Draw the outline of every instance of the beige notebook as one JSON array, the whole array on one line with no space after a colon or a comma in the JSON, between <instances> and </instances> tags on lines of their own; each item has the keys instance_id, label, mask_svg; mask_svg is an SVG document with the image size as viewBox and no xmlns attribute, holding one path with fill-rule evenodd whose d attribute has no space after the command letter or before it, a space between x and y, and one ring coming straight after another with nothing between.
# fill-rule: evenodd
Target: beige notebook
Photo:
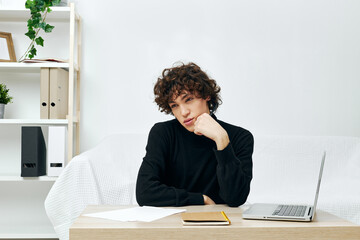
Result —
<instances>
[{"instance_id":1,"label":"beige notebook","mask_svg":"<svg viewBox=\"0 0 360 240\"><path fill-rule=\"evenodd\" d=\"M232 223L231 222L223 211L219 212L198 212L182 213L181 215L183 223L183 225L188 225L192 226L201 225L229 225Z\"/></svg>"}]
</instances>

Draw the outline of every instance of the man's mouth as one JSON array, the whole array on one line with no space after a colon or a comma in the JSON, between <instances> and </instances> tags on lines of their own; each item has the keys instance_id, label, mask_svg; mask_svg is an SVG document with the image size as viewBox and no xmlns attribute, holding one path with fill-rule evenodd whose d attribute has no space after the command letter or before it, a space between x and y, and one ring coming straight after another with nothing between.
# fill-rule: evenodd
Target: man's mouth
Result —
<instances>
[{"instance_id":1,"label":"man's mouth","mask_svg":"<svg viewBox=\"0 0 360 240\"><path fill-rule=\"evenodd\" d=\"M184 124L188 126L192 124L194 119L195 118L188 118L190 119L186 119L184 122Z\"/></svg>"}]
</instances>

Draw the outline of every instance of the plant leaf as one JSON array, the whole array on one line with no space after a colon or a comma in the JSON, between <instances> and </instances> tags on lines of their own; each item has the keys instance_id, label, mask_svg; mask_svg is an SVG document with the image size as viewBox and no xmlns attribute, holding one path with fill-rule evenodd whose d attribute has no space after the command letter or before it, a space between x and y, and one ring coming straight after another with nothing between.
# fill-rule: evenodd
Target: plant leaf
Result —
<instances>
[{"instance_id":1,"label":"plant leaf","mask_svg":"<svg viewBox=\"0 0 360 240\"><path fill-rule=\"evenodd\" d=\"M45 28L45 32L48 33L52 31L54 27L54 26L47 24L46 24Z\"/></svg>"},{"instance_id":2,"label":"plant leaf","mask_svg":"<svg viewBox=\"0 0 360 240\"><path fill-rule=\"evenodd\" d=\"M36 20L40 22L42 19L42 17L40 13L38 12L37 12L33 14L32 13L31 18L34 20Z\"/></svg>"},{"instance_id":3,"label":"plant leaf","mask_svg":"<svg viewBox=\"0 0 360 240\"><path fill-rule=\"evenodd\" d=\"M30 9L32 16L33 14L37 14L41 11L40 10L37 5L33 5L33 7L32 5Z\"/></svg>"},{"instance_id":4,"label":"plant leaf","mask_svg":"<svg viewBox=\"0 0 360 240\"><path fill-rule=\"evenodd\" d=\"M27 33L24 34L27 36L32 40L36 37L36 32L34 30L30 29L29 30Z\"/></svg>"},{"instance_id":5,"label":"plant leaf","mask_svg":"<svg viewBox=\"0 0 360 240\"><path fill-rule=\"evenodd\" d=\"M46 3L45 2L44 0L35 0L36 4L36 6L40 11L44 11L42 9Z\"/></svg>"},{"instance_id":6,"label":"plant leaf","mask_svg":"<svg viewBox=\"0 0 360 240\"><path fill-rule=\"evenodd\" d=\"M36 44L42 46L43 46L43 43L44 41L42 37L39 37L35 39Z\"/></svg>"},{"instance_id":7,"label":"plant leaf","mask_svg":"<svg viewBox=\"0 0 360 240\"><path fill-rule=\"evenodd\" d=\"M39 28L42 28L45 32L46 28L46 23L45 22L41 22L39 25Z\"/></svg>"},{"instance_id":8,"label":"plant leaf","mask_svg":"<svg viewBox=\"0 0 360 240\"><path fill-rule=\"evenodd\" d=\"M27 25L28 27L33 25L33 23L32 19L30 19L26 22L29 23Z\"/></svg>"},{"instance_id":9,"label":"plant leaf","mask_svg":"<svg viewBox=\"0 0 360 240\"><path fill-rule=\"evenodd\" d=\"M33 45L31 49L29 52L29 58L31 59L36 55L37 51L35 47Z\"/></svg>"},{"instance_id":10,"label":"plant leaf","mask_svg":"<svg viewBox=\"0 0 360 240\"><path fill-rule=\"evenodd\" d=\"M31 0L27 0L25 3L25 8L29 9L33 7L34 6L34 2Z\"/></svg>"}]
</instances>

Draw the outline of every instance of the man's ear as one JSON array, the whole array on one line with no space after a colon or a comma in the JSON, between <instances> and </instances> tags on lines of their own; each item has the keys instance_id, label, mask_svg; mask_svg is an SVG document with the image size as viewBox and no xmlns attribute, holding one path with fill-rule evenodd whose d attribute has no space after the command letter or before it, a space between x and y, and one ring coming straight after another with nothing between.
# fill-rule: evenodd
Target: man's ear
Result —
<instances>
[{"instance_id":1,"label":"man's ear","mask_svg":"<svg viewBox=\"0 0 360 240\"><path fill-rule=\"evenodd\" d=\"M209 101L211 100L211 97L209 96L204 100Z\"/></svg>"}]
</instances>

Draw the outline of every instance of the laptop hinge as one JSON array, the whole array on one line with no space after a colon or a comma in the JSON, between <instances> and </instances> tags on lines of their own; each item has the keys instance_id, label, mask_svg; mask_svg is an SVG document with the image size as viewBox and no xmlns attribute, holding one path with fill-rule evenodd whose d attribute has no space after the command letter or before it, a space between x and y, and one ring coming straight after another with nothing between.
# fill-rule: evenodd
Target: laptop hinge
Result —
<instances>
[{"instance_id":1,"label":"laptop hinge","mask_svg":"<svg viewBox=\"0 0 360 240\"><path fill-rule=\"evenodd\" d=\"M308 216L312 217L313 215L313 207L310 207L308 212Z\"/></svg>"}]
</instances>

